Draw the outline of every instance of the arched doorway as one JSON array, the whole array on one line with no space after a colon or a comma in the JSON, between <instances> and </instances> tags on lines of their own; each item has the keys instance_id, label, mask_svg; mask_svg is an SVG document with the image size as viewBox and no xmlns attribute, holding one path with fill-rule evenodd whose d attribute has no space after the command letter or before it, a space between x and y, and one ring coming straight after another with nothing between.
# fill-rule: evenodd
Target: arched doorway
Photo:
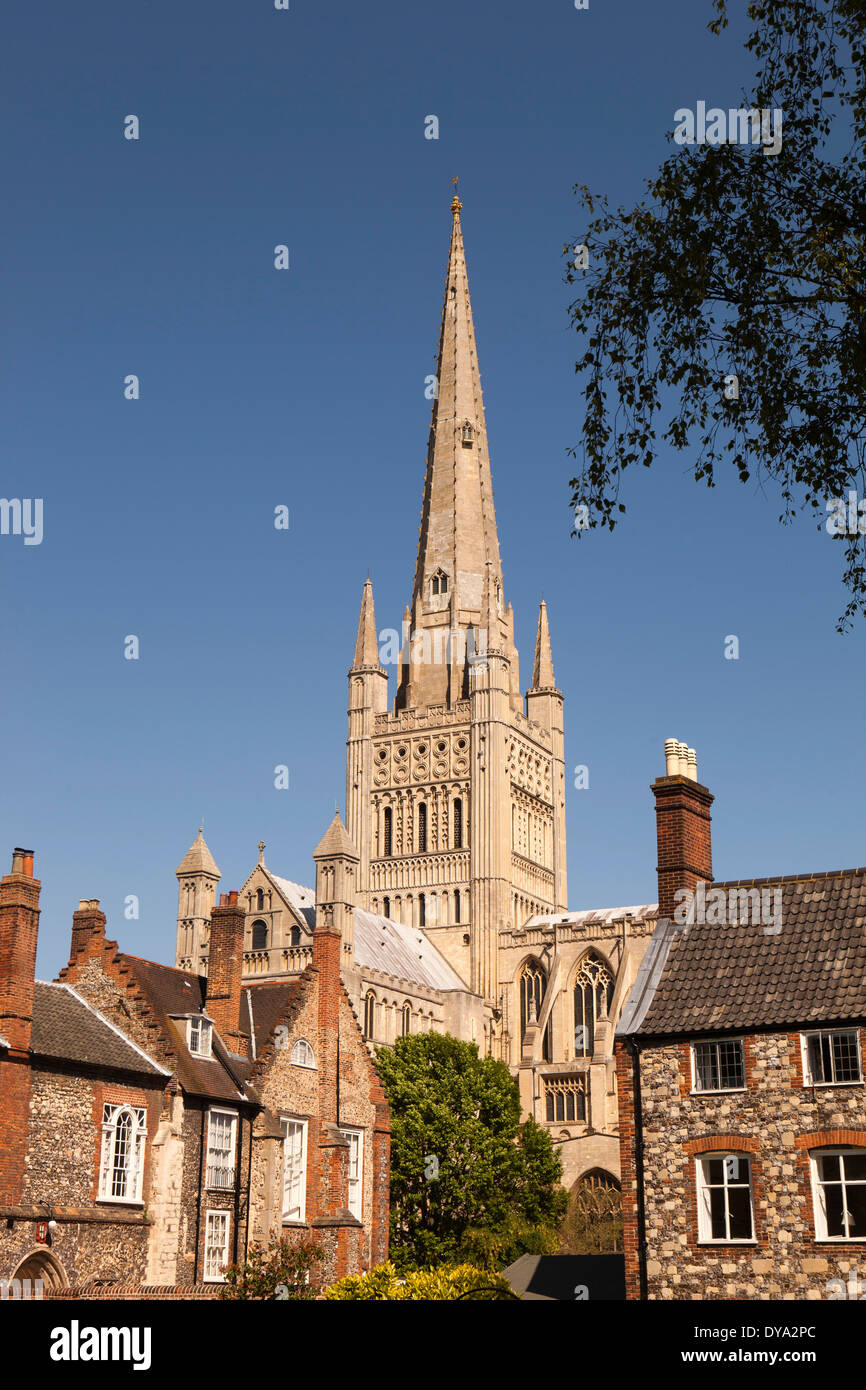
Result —
<instances>
[{"instance_id":1,"label":"arched doorway","mask_svg":"<svg viewBox=\"0 0 866 1390\"><path fill-rule=\"evenodd\" d=\"M61 1263L51 1250L41 1245L31 1250L17 1266L12 1276L14 1280L22 1281L31 1280L31 1288L35 1287L36 1280L40 1280L44 1288L64 1287L69 1285L69 1280Z\"/></svg>"},{"instance_id":2,"label":"arched doorway","mask_svg":"<svg viewBox=\"0 0 866 1390\"><path fill-rule=\"evenodd\" d=\"M583 1174L572 1187L563 1228L563 1253L578 1254L618 1253L623 1249L621 1188L618 1180L606 1170L595 1168Z\"/></svg>"}]
</instances>

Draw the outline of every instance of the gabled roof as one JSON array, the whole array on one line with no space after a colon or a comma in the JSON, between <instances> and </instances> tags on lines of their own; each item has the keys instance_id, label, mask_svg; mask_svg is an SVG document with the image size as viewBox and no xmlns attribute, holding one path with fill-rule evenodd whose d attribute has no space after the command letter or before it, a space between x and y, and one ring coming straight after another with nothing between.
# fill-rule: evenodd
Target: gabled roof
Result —
<instances>
[{"instance_id":1,"label":"gabled roof","mask_svg":"<svg viewBox=\"0 0 866 1390\"><path fill-rule=\"evenodd\" d=\"M88 1003L70 985L36 980L34 986L33 1014L31 1034L31 1050L37 1056L94 1066L166 1080L170 1072L147 1055Z\"/></svg>"},{"instance_id":2,"label":"gabled roof","mask_svg":"<svg viewBox=\"0 0 866 1390\"><path fill-rule=\"evenodd\" d=\"M866 867L853 870L707 884L706 890L766 890L770 906L776 889L782 894L779 923L732 922L728 911L725 926L704 921L681 926L660 920L617 1031L621 1035L688 1035L866 1019Z\"/></svg>"},{"instance_id":3,"label":"gabled roof","mask_svg":"<svg viewBox=\"0 0 866 1390\"><path fill-rule=\"evenodd\" d=\"M301 978L297 977L287 981L255 983L244 988L245 1002L249 1000L249 1008L252 1019L256 1056L260 1053L268 1041L275 1027L290 1005L299 998L302 990Z\"/></svg>"},{"instance_id":4,"label":"gabled roof","mask_svg":"<svg viewBox=\"0 0 866 1390\"><path fill-rule=\"evenodd\" d=\"M355 909L354 914L354 961L362 969L375 970L412 983L416 983L438 990L468 990L467 985L423 932L386 917Z\"/></svg>"},{"instance_id":5,"label":"gabled roof","mask_svg":"<svg viewBox=\"0 0 866 1390\"><path fill-rule=\"evenodd\" d=\"M237 1101L243 1099L242 1085L250 1070L250 1061L228 1052L218 1037L214 1035L213 1056L206 1058L190 1052L186 1042L186 1030L182 1020L185 1016L201 1012L204 999L203 978L189 972L119 952L117 960L130 971L138 987L147 998L173 1054L172 1060L179 1082L187 1093L214 1099Z\"/></svg>"},{"instance_id":6,"label":"gabled roof","mask_svg":"<svg viewBox=\"0 0 866 1390\"><path fill-rule=\"evenodd\" d=\"M307 925L312 932L315 925L315 891L311 889L276 875L263 865L264 871L289 905Z\"/></svg>"}]
</instances>

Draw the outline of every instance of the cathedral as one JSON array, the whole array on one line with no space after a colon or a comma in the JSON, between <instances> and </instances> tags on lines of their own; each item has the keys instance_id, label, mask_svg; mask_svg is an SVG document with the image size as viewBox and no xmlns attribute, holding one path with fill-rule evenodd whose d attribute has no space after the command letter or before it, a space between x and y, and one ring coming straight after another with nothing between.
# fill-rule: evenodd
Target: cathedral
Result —
<instances>
[{"instance_id":1,"label":"cathedral","mask_svg":"<svg viewBox=\"0 0 866 1390\"><path fill-rule=\"evenodd\" d=\"M562 1155L566 1186L585 1178L611 1185L619 1180L619 1152L613 1034L657 918L656 904L569 913L567 906L563 694L556 685L546 604L540 601L530 688L521 691L512 604L506 601L494 506L488 440L460 217L461 203L455 195L415 574L404 618L396 690L391 703L376 625L371 581L364 584L354 658L349 672L345 824L337 814L317 852L341 868L318 874L317 892L273 872L265 863L264 844L239 896L246 913L244 974L250 983L300 974L311 961L316 908L338 912L343 921L342 976L369 1045L390 1043L403 1034L436 1030L476 1043L481 1054L503 1060L518 1080L524 1112L546 1127ZM178 869L177 966L206 973L209 923L221 874L200 831Z\"/></svg>"}]
</instances>

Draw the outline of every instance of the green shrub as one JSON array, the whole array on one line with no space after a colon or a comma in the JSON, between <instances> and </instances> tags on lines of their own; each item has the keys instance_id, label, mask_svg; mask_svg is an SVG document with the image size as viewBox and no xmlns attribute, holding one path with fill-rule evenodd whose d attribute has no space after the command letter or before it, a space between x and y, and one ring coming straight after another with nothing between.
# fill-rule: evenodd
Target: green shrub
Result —
<instances>
[{"instance_id":1,"label":"green shrub","mask_svg":"<svg viewBox=\"0 0 866 1390\"><path fill-rule=\"evenodd\" d=\"M244 1264L230 1266L225 1272L225 1282L218 1297L225 1300L310 1300L319 1297L321 1286L313 1276L323 1254L322 1248L314 1241L292 1241L283 1237L266 1248L259 1243L251 1244Z\"/></svg>"},{"instance_id":2,"label":"green shrub","mask_svg":"<svg viewBox=\"0 0 866 1390\"><path fill-rule=\"evenodd\" d=\"M325 1291L323 1298L337 1300L419 1301L494 1300L512 1299L516 1297L504 1277L470 1265L431 1268L408 1273L402 1279L393 1264L389 1262L361 1275L350 1276L336 1282Z\"/></svg>"}]
</instances>

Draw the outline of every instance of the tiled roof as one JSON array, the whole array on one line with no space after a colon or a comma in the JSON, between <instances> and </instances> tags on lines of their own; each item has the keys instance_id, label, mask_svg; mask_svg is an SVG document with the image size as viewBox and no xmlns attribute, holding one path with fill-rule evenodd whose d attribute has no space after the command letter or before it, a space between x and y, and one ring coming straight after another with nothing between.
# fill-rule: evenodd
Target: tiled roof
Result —
<instances>
[{"instance_id":1,"label":"tiled roof","mask_svg":"<svg viewBox=\"0 0 866 1390\"><path fill-rule=\"evenodd\" d=\"M164 1078L171 1074L130 1041L67 984L36 981L34 987L33 1016L31 1035L31 1049L35 1055L156 1077Z\"/></svg>"},{"instance_id":2,"label":"tiled roof","mask_svg":"<svg viewBox=\"0 0 866 1390\"><path fill-rule=\"evenodd\" d=\"M866 868L817 874L708 884L706 890L754 889L781 892L781 912L776 932L774 922L717 924L704 921L682 926L660 921L617 1032L643 1035L686 1034L840 1021L866 1017Z\"/></svg>"},{"instance_id":3,"label":"tiled roof","mask_svg":"<svg viewBox=\"0 0 866 1390\"><path fill-rule=\"evenodd\" d=\"M390 918L355 909L354 916L354 960L363 969L372 969L400 979L440 990L467 990L467 986L425 934Z\"/></svg>"},{"instance_id":4,"label":"tiled roof","mask_svg":"<svg viewBox=\"0 0 866 1390\"><path fill-rule=\"evenodd\" d=\"M251 1006L256 1050L257 1055L266 1044L275 1026L287 1008L301 992L301 980L296 978L288 981L258 983L245 988L245 1005L248 998Z\"/></svg>"},{"instance_id":5,"label":"tiled roof","mask_svg":"<svg viewBox=\"0 0 866 1390\"><path fill-rule=\"evenodd\" d=\"M228 1053L219 1039L215 1037L212 1057L204 1058L190 1052L186 1044L185 1027L176 1017L200 1012L203 1000L202 978L192 973L123 953L117 959L131 971L138 986L147 997L174 1054L173 1063L180 1083L188 1093L210 1098L237 1101L242 1098L241 1086L251 1067L248 1061Z\"/></svg>"}]
</instances>

